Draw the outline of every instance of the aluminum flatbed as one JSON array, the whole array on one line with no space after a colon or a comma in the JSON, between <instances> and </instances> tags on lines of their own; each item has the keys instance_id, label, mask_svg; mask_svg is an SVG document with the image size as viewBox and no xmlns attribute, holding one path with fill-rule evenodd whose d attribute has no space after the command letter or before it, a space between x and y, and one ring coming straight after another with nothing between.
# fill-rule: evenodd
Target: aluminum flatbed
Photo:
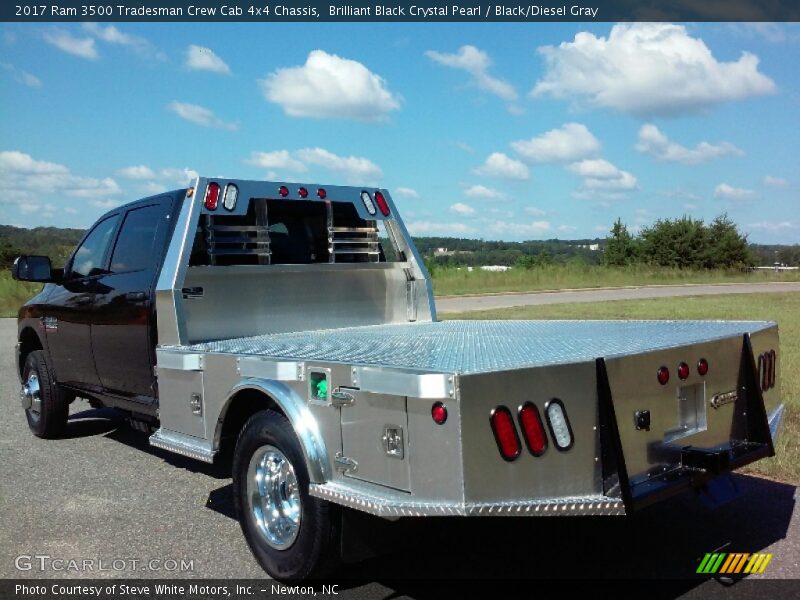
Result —
<instances>
[{"instance_id":1,"label":"aluminum flatbed","mask_svg":"<svg viewBox=\"0 0 800 600\"><path fill-rule=\"evenodd\" d=\"M772 327L775 323L755 321L614 321L608 320L586 321L551 320L547 321L454 320L448 321L381 325L271 334L218 340L169 348L191 352L214 353L265 357L277 360L311 361L416 370L434 373L472 374L591 361L603 356L607 359L667 349L759 332Z\"/></svg>"}]
</instances>

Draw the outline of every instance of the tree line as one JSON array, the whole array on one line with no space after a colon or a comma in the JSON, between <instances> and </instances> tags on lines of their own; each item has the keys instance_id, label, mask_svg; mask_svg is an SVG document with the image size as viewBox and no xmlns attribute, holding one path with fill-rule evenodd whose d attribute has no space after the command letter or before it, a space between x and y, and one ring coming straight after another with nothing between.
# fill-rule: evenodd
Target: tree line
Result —
<instances>
[{"instance_id":1,"label":"tree line","mask_svg":"<svg viewBox=\"0 0 800 600\"><path fill-rule=\"evenodd\" d=\"M642 228L636 236L632 235L620 218L616 220L606 241L602 264L613 266L624 266L634 264L645 264L664 267L695 269L740 269L754 266L759 260L748 244L746 235L741 233L734 222L725 213L707 224L701 219L694 219L688 216L675 219L660 219L650 226Z\"/></svg>"}]
</instances>

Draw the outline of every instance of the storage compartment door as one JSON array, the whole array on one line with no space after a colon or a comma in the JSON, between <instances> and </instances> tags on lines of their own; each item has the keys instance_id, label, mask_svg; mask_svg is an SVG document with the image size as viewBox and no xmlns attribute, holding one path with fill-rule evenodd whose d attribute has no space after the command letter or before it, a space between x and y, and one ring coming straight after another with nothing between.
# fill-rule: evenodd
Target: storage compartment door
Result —
<instances>
[{"instance_id":1,"label":"storage compartment door","mask_svg":"<svg viewBox=\"0 0 800 600\"><path fill-rule=\"evenodd\" d=\"M343 448L343 456L356 462L356 468L345 471L346 476L406 491L410 491L407 403L407 398L403 396L384 395L355 391L353 404L341 408L341 419Z\"/></svg>"}]
</instances>

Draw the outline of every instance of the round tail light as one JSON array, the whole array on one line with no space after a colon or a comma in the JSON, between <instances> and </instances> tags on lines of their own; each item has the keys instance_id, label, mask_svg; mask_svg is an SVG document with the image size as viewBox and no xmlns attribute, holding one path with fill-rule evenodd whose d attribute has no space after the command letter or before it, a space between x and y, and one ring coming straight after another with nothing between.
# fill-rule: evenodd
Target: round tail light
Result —
<instances>
[{"instance_id":1,"label":"round tail light","mask_svg":"<svg viewBox=\"0 0 800 600\"><path fill-rule=\"evenodd\" d=\"M677 371L678 375L681 380L685 380L689 377L690 369L687 363L681 362L678 367Z\"/></svg>"},{"instance_id":2,"label":"round tail light","mask_svg":"<svg viewBox=\"0 0 800 600\"><path fill-rule=\"evenodd\" d=\"M665 385L668 383L670 376L668 368L665 366L663 366L658 369L657 373L657 377L658 381L661 385Z\"/></svg>"},{"instance_id":3,"label":"round tail light","mask_svg":"<svg viewBox=\"0 0 800 600\"><path fill-rule=\"evenodd\" d=\"M440 402L436 402L432 407L431 412L432 419L439 425L441 425L445 423L447 419L448 415L447 409L444 404Z\"/></svg>"},{"instance_id":4,"label":"round tail light","mask_svg":"<svg viewBox=\"0 0 800 600\"><path fill-rule=\"evenodd\" d=\"M709 365L706 359L702 358L698 361L697 370L699 375L704 376L708 373Z\"/></svg>"}]
</instances>

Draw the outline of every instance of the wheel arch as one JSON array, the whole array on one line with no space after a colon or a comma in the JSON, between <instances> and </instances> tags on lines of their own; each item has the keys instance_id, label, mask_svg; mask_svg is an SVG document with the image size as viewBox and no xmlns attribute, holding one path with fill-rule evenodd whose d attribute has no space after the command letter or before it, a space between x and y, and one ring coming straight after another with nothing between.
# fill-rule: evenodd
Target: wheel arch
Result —
<instances>
[{"instance_id":1,"label":"wheel arch","mask_svg":"<svg viewBox=\"0 0 800 600\"><path fill-rule=\"evenodd\" d=\"M273 380L257 379L248 379L236 385L229 393L225 400L216 425L213 442L214 448L223 453L231 450L244 423L255 413L265 409L274 410L285 416L292 426L303 452L311 483L323 483L330 479L331 461L324 441L315 418L302 398L285 384Z\"/></svg>"},{"instance_id":2,"label":"wheel arch","mask_svg":"<svg viewBox=\"0 0 800 600\"><path fill-rule=\"evenodd\" d=\"M37 350L44 350L44 346L37 332L31 326L25 326L20 330L18 338L19 342L19 351L17 368L19 377L21 378L23 369L27 358L30 353Z\"/></svg>"}]
</instances>

